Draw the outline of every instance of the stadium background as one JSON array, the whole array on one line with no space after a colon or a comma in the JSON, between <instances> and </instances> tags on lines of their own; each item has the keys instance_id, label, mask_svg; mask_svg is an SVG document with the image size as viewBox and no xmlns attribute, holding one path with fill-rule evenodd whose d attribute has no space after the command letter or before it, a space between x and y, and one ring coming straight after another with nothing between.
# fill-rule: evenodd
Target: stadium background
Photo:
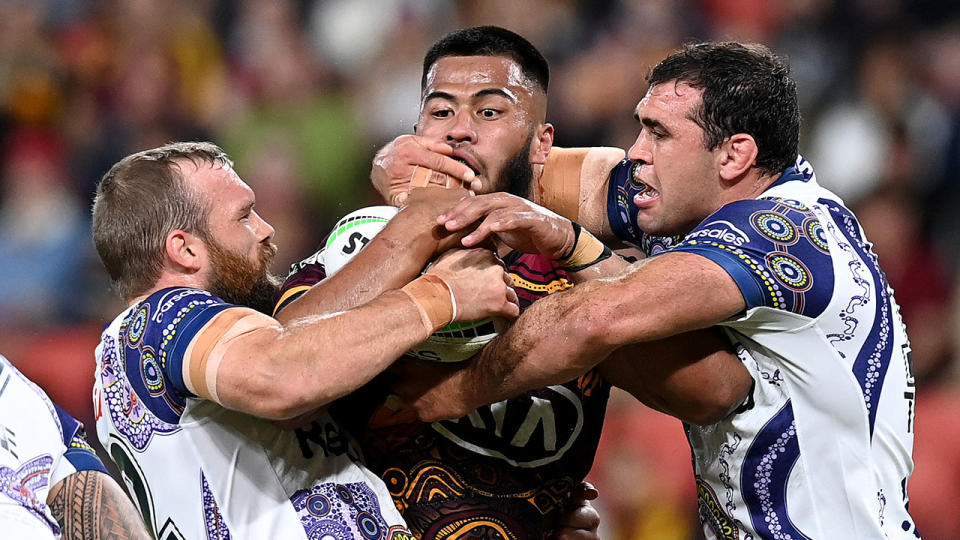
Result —
<instances>
[{"instance_id":1,"label":"stadium background","mask_svg":"<svg viewBox=\"0 0 960 540\"><path fill-rule=\"evenodd\" d=\"M642 78L653 62L691 38L761 41L789 59L799 86L804 123L801 149L816 167L822 183L836 190L857 210L899 299L913 345L917 374L916 470L910 485L911 509L926 540L960 538L960 384L957 377L958 279L960 252L960 6L953 0L646 0L642 1L508 0L150 1L0 0L0 350L92 430L92 353L101 329L120 309L90 244L88 210L94 184L111 164L128 153L174 140L210 139L234 156L239 173L258 192L258 211L275 226L281 250L276 271L311 251L339 215L376 201L366 179L372 154L384 141L411 130L417 113L421 56L435 38L459 26L496 23L524 34L545 53L552 66L549 114L560 146L631 145L637 130L631 110L646 88ZM618 394L612 399L604 439L591 477L600 488L604 538L699 538L689 455L679 423Z\"/></svg>"}]
</instances>

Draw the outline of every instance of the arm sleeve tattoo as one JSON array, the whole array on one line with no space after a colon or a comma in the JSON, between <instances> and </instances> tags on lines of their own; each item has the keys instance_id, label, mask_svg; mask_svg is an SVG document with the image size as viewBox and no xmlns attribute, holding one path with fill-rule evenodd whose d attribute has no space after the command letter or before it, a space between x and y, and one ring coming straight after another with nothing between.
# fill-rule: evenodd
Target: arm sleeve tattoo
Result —
<instances>
[{"instance_id":1,"label":"arm sleeve tattoo","mask_svg":"<svg viewBox=\"0 0 960 540\"><path fill-rule=\"evenodd\" d=\"M63 540L84 539L97 540L118 539L149 539L150 537L141 521L140 514L117 483L107 474L97 471L81 471L67 477L51 489L49 506L52 514L62 528L62 536Z\"/></svg>"}]
</instances>

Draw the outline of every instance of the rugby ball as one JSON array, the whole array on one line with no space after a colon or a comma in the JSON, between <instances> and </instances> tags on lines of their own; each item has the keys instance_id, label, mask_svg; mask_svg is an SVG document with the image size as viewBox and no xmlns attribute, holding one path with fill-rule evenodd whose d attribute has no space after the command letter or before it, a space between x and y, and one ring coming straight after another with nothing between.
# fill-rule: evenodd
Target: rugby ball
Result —
<instances>
[{"instance_id":1,"label":"rugby ball","mask_svg":"<svg viewBox=\"0 0 960 540\"><path fill-rule=\"evenodd\" d=\"M372 206L354 211L340 219L327 237L324 248L320 255L327 277L334 275L366 246L372 238L382 230L398 211L394 206ZM464 322L454 322L438 330L425 341L407 353L419 359L441 362L460 362L468 359L480 351L484 345L497 336L497 329L492 319L487 318L476 321Z\"/></svg>"},{"instance_id":2,"label":"rugby ball","mask_svg":"<svg viewBox=\"0 0 960 540\"><path fill-rule=\"evenodd\" d=\"M372 206L357 210L348 214L339 220L331 232L327 236L322 253L322 261L326 275L331 276L337 272L358 253L362 250L371 239L382 230L385 226L397 213L398 209L392 206Z\"/></svg>"}]
</instances>

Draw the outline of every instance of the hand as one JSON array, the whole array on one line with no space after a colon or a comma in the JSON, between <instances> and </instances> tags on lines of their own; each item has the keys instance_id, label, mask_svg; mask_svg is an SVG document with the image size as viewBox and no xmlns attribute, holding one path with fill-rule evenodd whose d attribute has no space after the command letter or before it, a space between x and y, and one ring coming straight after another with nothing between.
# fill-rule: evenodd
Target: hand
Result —
<instances>
[{"instance_id":1,"label":"hand","mask_svg":"<svg viewBox=\"0 0 960 540\"><path fill-rule=\"evenodd\" d=\"M598 530L600 522L599 514L589 501L598 498L598 492L594 486L587 482L582 482L572 494L567 511L561 518L561 522L551 538L555 540L599 540Z\"/></svg>"},{"instance_id":2,"label":"hand","mask_svg":"<svg viewBox=\"0 0 960 540\"><path fill-rule=\"evenodd\" d=\"M506 317L512 319L518 316L520 311L517 294L512 286L512 279L497 256L487 249L476 248L467 250L457 249L446 252L429 267L426 272L437 275L448 285L456 302L457 312L454 321L472 321L492 316Z\"/></svg>"},{"instance_id":3,"label":"hand","mask_svg":"<svg viewBox=\"0 0 960 540\"><path fill-rule=\"evenodd\" d=\"M475 230L462 239L462 245L466 247L475 246L493 235L514 249L528 253L538 253L557 260L570 253L576 241L573 228L569 220L527 200L507 193L492 193L462 200L452 209L437 217L437 224L443 226L448 231L459 231L483 219Z\"/></svg>"},{"instance_id":4,"label":"hand","mask_svg":"<svg viewBox=\"0 0 960 540\"><path fill-rule=\"evenodd\" d=\"M445 143L414 135L403 135L395 139L379 150L374 158L371 173L371 181L374 187L389 204L400 207L406 200L411 181L416 175L428 174L427 184L443 187L466 187L473 191L479 190L481 186L473 170L465 164L450 157L454 149ZM423 170L430 171L424 174Z\"/></svg>"},{"instance_id":5,"label":"hand","mask_svg":"<svg viewBox=\"0 0 960 540\"><path fill-rule=\"evenodd\" d=\"M398 215L387 225L387 229L392 230L404 231L404 235L411 237L421 234L430 234L436 243L434 256L454 247L461 247L461 238L470 231L464 230L452 234L442 227L438 227L436 223L437 216L453 207L461 200L470 196L470 192L460 188L452 189L447 189L428 187L413 190L405 200L405 204Z\"/></svg>"}]
</instances>

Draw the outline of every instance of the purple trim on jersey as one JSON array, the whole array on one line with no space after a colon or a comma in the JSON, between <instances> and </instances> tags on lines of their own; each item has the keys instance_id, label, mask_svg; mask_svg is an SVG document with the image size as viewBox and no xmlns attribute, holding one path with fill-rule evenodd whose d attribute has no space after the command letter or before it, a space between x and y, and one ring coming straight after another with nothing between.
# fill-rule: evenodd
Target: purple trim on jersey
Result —
<instances>
[{"instance_id":1,"label":"purple trim on jersey","mask_svg":"<svg viewBox=\"0 0 960 540\"><path fill-rule=\"evenodd\" d=\"M303 287L311 287L327 277L322 255L326 247L321 247L318 251L306 258L296 263L291 264L288 274L279 290L273 314L275 315L290 303L300 297L308 290ZM303 289L287 297L286 292L296 288Z\"/></svg>"},{"instance_id":2,"label":"purple trim on jersey","mask_svg":"<svg viewBox=\"0 0 960 540\"><path fill-rule=\"evenodd\" d=\"M363 482L346 484L326 483L314 486L309 490L299 490L291 496L291 501L300 518L308 539L332 538L336 540L375 540L388 537L389 528L382 515L376 494Z\"/></svg>"},{"instance_id":3,"label":"purple trim on jersey","mask_svg":"<svg viewBox=\"0 0 960 540\"><path fill-rule=\"evenodd\" d=\"M199 331L217 314L234 306L226 303L207 291L182 287L160 289L132 308L121 324L119 332L123 368L127 379L138 399L156 417L169 424L177 424L184 408L186 397L194 397L183 382L182 367L184 354Z\"/></svg>"},{"instance_id":4,"label":"purple trim on jersey","mask_svg":"<svg viewBox=\"0 0 960 540\"><path fill-rule=\"evenodd\" d=\"M861 348L853 365L853 372L861 387L869 416L870 432L872 437L880 397L885 377L892 355L894 321L886 277L879 265L876 256L862 240L860 226L855 217L849 210L827 199L822 199L818 202L827 206L835 221L859 260L865 264L872 277L872 291L876 296L874 321L868 337Z\"/></svg>"},{"instance_id":5,"label":"purple trim on jersey","mask_svg":"<svg viewBox=\"0 0 960 540\"><path fill-rule=\"evenodd\" d=\"M160 351L161 369L175 390L183 395L193 397L183 380L182 372L183 356L198 332L215 316L226 309L234 306L225 302L206 291L184 288L174 288L156 292L143 302L148 302L159 308L150 322L157 325L147 330L147 340ZM176 326L176 331L171 337L168 333L172 326ZM151 330L161 333L150 335Z\"/></svg>"},{"instance_id":6,"label":"purple trim on jersey","mask_svg":"<svg viewBox=\"0 0 960 540\"><path fill-rule=\"evenodd\" d=\"M743 296L748 309L764 306L788 311L813 318L823 313L832 298L834 290L834 275L832 261L820 221L810 209L795 200L772 198L737 201L726 205L706 219L687 235L683 242L671 250L694 253L706 257L721 266L735 281Z\"/></svg>"},{"instance_id":7,"label":"purple trim on jersey","mask_svg":"<svg viewBox=\"0 0 960 540\"><path fill-rule=\"evenodd\" d=\"M117 356L117 344L111 336L104 334L102 342L101 370L99 376L102 386L103 400L117 430L136 450L141 451L145 448L155 433L164 435L176 432L180 429L178 424L164 422L149 411L135 393Z\"/></svg>"},{"instance_id":8,"label":"purple trim on jersey","mask_svg":"<svg viewBox=\"0 0 960 540\"><path fill-rule=\"evenodd\" d=\"M103 464L86 441L83 425L54 403L53 405L59 420L63 442L66 447L65 457L77 471L88 470L99 471L108 474Z\"/></svg>"},{"instance_id":9,"label":"purple trim on jersey","mask_svg":"<svg viewBox=\"0 0 960 540\"><path fill-rule=\"evenodd\" d=\"M55 536L59 536L61 531L57 523L49 519L45 511L47 507L45 500L40 500L36 492L48 487L53 459L50 455L45 454L24 463L16 470L5 466L0 466L0 493L10 498L46 524L53 532Z\"/></svg>"},{"instance_id":10,"label":"purple trim on jersey","mask_svg":"<svg viewBox=\"0 0 960 540\"><path fill-rule=\"evenodd\" d=\"M797 529L790 519L787 507L787 485L791 471L798 460L800 453L791 402L787 401L783 408L758 432L746 454L741 473L741 482L744 500L750 515L753 528L762 540L801 540L810 538Z\"/></svg>"},{"instance_id":11,"label":"purple trim on jersey","mask_svg":"<svg viewBox=\"0 0 960 540\"><path fill-rule=\"evenodd\" d=\"M224 520L214 496L202 471L201 472L201 492L206 533L207 540L231 540L231 535L229 529Z\"/></svg>"}]
</instances>

